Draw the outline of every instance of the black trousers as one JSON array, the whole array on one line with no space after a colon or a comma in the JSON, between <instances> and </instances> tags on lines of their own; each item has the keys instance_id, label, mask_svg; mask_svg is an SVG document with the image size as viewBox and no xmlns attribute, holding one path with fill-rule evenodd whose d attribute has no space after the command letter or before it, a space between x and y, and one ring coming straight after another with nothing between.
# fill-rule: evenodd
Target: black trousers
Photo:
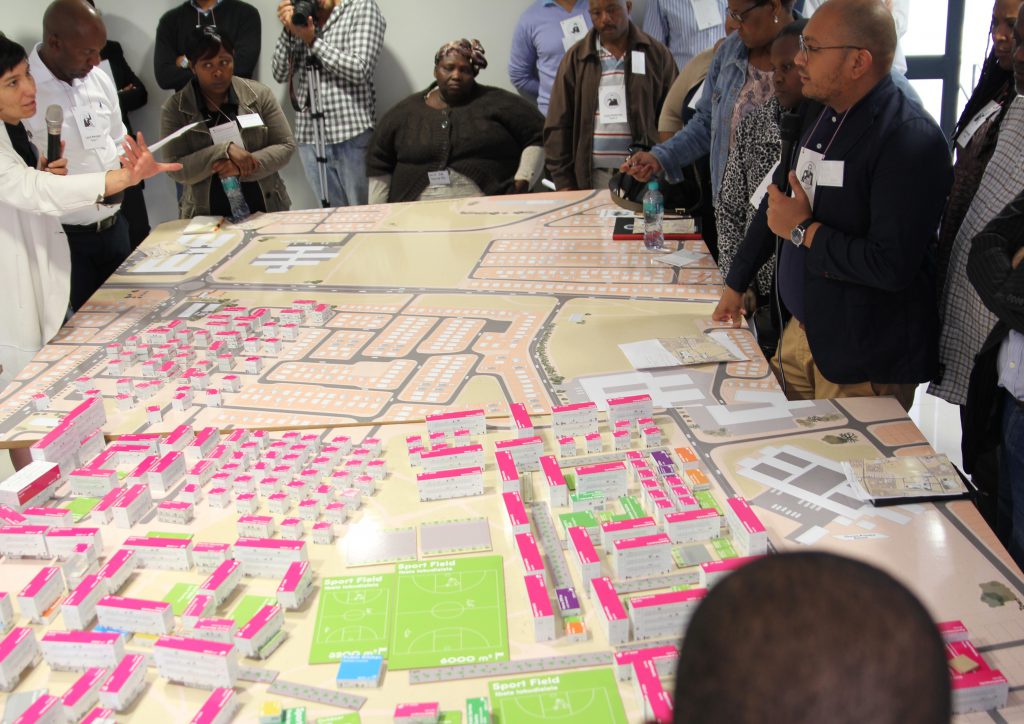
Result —
<instances>
[{"instance_id":1,"label":"black trousers","mask_svg":"<svg viewBox=\"0 0 1024 724\"><path fill-rule=\"evenodd\" d=\"M107 279L128 257L131 251L128 223L119 212L116 222L110 228L98 233L94 232L66 231L71 255L71 289L70 304L74 311L79 310Z\"/></svg>"},{"instance_id":2,"label":"black trousers","mask_svg":"<svg viewBox=\"0 0 1024 724\"><path fill-rule=\"evenodd\" d=\"M124 191L124 199L121 206L121 212L128 224L131 249L136 249L148 236L151 230L143 191L144 183L130 187Z\"/></svg>"}]
</instances>

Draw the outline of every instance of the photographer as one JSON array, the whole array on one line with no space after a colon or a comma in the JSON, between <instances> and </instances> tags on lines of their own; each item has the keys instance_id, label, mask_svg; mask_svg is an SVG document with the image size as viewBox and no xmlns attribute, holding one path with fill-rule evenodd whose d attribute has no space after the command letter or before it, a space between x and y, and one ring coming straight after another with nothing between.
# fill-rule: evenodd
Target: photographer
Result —
<instances>
[{"instance_id":1,"label":"photographer","mask_svg":"<svg viewBox=\"0 0 1024 724\"><path fill-rule=\"evenodd\" d=\"M368 198L365 158L375 120L374 70L383 44L386 22L375 0L283 0L278 7L278 17L283 27L273 58L273 75L278 82L289 82L292 101L296 109L296 138L305 170L315 193L326 199L330 207L365 204ZM317 123L322 123L328 189L321 189L316 147ZM314 84L318 86L319 108L312 107L309 90L311 71ZM322 121L315 118L315 112L323 112Z\"/></svg>"}]
</instances>

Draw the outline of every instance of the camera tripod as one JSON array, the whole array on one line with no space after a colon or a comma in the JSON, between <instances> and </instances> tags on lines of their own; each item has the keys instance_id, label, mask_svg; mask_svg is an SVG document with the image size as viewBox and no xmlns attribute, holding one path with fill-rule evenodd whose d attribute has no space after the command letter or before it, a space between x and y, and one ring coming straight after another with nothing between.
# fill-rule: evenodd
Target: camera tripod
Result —
<instances>
[{"instance_id":1,"label":"camera tripod","mask_svg":"<svg viewBox=\"0 0 1024 724\"><path fill-rule=\"evenodd\" d=\"M327 173L326 140L326 129L325 118L321 98L320 79L322 67L319 59L312 55L307 53L306 58L306 79L308 95L307 106L313 123L314 133L314 149L316 154L320 191L320 200L323 208L329 208Z\"/></svg>"}]
</instances>

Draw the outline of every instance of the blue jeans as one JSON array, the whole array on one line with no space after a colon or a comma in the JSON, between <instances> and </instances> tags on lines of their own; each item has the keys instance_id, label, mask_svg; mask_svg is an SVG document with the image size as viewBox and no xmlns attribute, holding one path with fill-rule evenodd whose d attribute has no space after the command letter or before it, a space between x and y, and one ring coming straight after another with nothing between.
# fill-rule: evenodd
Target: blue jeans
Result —
<instances>
[{"instance_id":1,"label":"blue jeans","mask_svg":"<svg viewBox=\"0 0 1024 724\"><path fill-rule=\"evenodd\" d=\"M1015 562L1024 568L1024 409L1009 392L1004 391L1002 422L1002 442L1000 454L1000 496L1009 495L1012 513L1012 533L1008 549Z\"/></svg>"},{"instance_id":2,"label":"blue jeans","mask_svg":"<svg viewBox=\"0 0 1024 724\"><path fill-rule=\"evenodd\" d=\"M362 133L341 143L327 145L325 149L328 193L327 197L330 207L365 205L368 200L368 184L365 159L368 146L372 137L372 130L367 130ZM321 199L320 177L314 144L299 144L299 150L304 169L316 197Z\"/></svg>"}]
</instances>

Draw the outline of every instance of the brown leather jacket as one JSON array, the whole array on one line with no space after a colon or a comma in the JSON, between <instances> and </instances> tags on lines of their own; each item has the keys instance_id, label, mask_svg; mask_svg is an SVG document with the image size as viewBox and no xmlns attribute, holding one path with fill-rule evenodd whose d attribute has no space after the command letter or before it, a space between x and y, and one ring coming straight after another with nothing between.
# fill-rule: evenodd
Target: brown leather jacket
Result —
<instances>
[{"instance_id":1,"label":"brown leather jacket","mask_svg":"<svg viewBox=\"0 0 1024 724\"><path fill-rule=\"evenodd\" d=\"M553 87L544 132L544 144L547 168L558 190L591 188L593 135L601 74L601 66L596 47L598 32L593 29L568 51L562 61ZM635 142L654 146L658 141L658 118L665 99L678 73L674 58L666 47L643 32L631 22L628 33L628 46L625 58L625 70L627 93L627 116ZM645 73L641 75L632 73L632 51L645 52Z\"/></svg>"}]
</instances>

